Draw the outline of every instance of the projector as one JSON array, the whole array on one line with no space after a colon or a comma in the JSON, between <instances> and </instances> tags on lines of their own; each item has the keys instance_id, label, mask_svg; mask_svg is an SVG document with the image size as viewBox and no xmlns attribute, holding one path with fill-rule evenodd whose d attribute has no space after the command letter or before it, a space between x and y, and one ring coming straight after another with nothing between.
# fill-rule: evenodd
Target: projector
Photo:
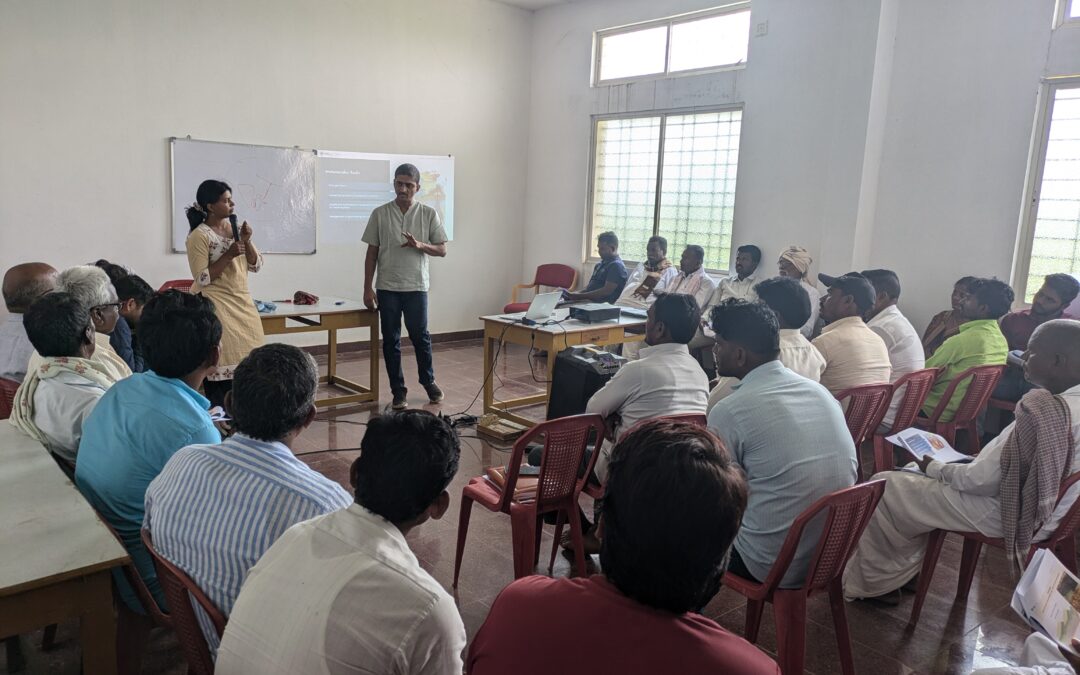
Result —
<instances>
[{"instance_id":1,"label":"projector","mask_svg":"<svg viewBox=\"0 0 1080 675\"><path fill-rule=\"evenodd\" d=\"M594 323L608 321L616 321L620 318L621 312L620 308L608 303L591 303L579 305L570 306L569 311L569 318L586 323Z\"/></svg>"}]
</instances>

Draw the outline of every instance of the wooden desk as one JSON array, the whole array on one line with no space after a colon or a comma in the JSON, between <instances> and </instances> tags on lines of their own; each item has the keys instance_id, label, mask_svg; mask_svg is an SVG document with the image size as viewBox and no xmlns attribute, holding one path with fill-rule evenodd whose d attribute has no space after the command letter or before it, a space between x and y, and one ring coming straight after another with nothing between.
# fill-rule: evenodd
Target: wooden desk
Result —
<instances>
[{"instance_id":1,"label":"wooden desk","mask_svg":"<svg viewBox=\"0 0 1080 675\"><path fill-rule=\"evenodd\" d=\"M479 317L484 323L483 353L484 375L484 414L497 414L502 418L531 427L537 422L510 412L517 408L539 404L547 404L550 396L550 383L557 353L570 346L589 344L602 346L644 340L644 334L626 334L626 328L644 327L645 319L622 315L619 320L591 324L567 319L569 309L563 308L556 311L554 319L560 323L549 325L538 325L528 326L515 322L514 317L519 321L523 314L504 314ZM496 402L494 398L494 358L500 342L512 343L547 351L547 375L544 393Z\"/></svg>"},{"instance_id":2,"label":"wooden desk","mask_svg":"<svg viewBox=\"0 0 1080 675\"><path fill-rule=\"evenodd\" d=\"M280 303L274 312L260 314L265 335L271 335L326 331L328 335L328 362L327 375L320 377L320 382L335 386L352 393L315 400L316 408L368 402L377 402L379 397L379 354L380 346L378 313L367 309L362 302L334 297L321 297L319 303L314 305L299 305ZM369 345L370 363L369 385L365 386L337 375L337 331L350 328L369 328Z\"/></svg>"},{"instance_id":3,"label":"wooden desk","mask_svg":"<svg viewBox=\"0 0 1080 675\"><path fill-rule=\"evenodd\" d=\"M116 633L110 571L130 561L126 552L41 444L15 430L7 421L0 421L0 538L0 638L22 633L78 616L85 675L117 672Z\"/></svg>"}]
</instances>

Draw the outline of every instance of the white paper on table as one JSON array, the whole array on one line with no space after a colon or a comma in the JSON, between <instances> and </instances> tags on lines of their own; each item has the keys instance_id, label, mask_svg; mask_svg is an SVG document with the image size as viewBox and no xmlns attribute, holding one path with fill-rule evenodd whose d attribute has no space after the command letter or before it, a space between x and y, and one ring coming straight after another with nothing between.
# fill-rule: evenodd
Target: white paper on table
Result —
<instances>
[{"instance_id":1,"label":"white paper on table","mask_svg":"<svg viewBox=\"0 0 1080 675\"><path fill-rule=\"evenodd\" d=\"M918 460L928 456L937 461L947 463L972 461L972 457L958 452L941 436L916 428L910 428L886 438L887 441L906 449Z\"/></svg>"},{"instance_id":2,"label":"white paper on table","mask_svg":"<svg viewBox=\"0 0 1080 675\"><path fill-rule=\"evenodd\" d=\"M1080 580L1069 571L1049 550L1039 549L1033 557L1016 588L1010 605L1027 623L1053 640L1061 647L1075 653L1071 645L1072 638L1080 637Z\"/></svg>"}]
</instances>

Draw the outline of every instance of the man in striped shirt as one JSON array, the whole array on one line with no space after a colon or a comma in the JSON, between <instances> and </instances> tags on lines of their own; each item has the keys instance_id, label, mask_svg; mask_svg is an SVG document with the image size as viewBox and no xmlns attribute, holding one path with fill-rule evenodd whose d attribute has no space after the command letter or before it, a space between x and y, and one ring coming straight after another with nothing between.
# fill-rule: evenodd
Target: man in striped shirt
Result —
<instances>
[{"instance_id":1,"label":"man in striped shirt","mask_svg":"<svg viewBox=\"0 0 1080 675\"><path fill-rule=\"evenodd\" d=\"M219 445L192 445L177 451L146 491L144 528L151 531L156 550L187 573L227 618L248 571L285 530L297 523L350 506L353 500L349 493L296 458L290 446L314 418L318 374L313 357L293 346L273 343L253 350L236 368L232 390L225 400L237 433ZM207 615L194 605L211 653L217 652L218 637Z\"/></svg>"}]
</instances>

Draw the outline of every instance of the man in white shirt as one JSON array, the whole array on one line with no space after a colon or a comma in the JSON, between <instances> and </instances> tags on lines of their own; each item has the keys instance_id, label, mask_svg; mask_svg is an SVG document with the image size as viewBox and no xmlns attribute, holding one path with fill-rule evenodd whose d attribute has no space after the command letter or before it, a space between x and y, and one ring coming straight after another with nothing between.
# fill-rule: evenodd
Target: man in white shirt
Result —
<instances>
[{"instance_id":1,"label":"man in white shirt","mask_svg":"<svg viewBox=\"0 0 1080 675\"><path fill-rule=\"evenodd\" d=\"M802 335L800 328L810 316L810 305L809 296L802 284L794 279L786 277L775 277L761 282L755 286L755 295L776 314L779 327L779 362L790 370L814 382L818 382L826 364L824 359L814 346ZM733 377L721 377L710 393L706 409L710 412L717 403L731 393L740 380Z\"/></svg>"},{"instance_id":2,"label":"man in white shirt","mask_svg":"<svg viewBox=\"0 0 1080 675\"><path fill-rule=\"evenodd\" d=\"M928 534L934 530L977 531L989 537L1004 537L1002 490L1004 453L1018 423L1014 422L982 449L972 462L965 464L945 464L927 459L917 462L923 474L904 471L884 472L875 476L887 480L885 492L846 569L844 577L844 593L847 598L879 598L895 605L897 590L917 575L922 563ZM1074 450L1080 442L1080 321L1053 320L1040 326L1032 336L1024 368L1027 379L1047 391L1032 391L1036 395L1053 394L1068 408L1073 449L1070 467L1065 470L1066 475L1080 471L1080 453ZM1045 539L1053 532L1080 492L1079 485L1072 487L1030 539L1035 542ZM1030 466L1030 480L1034 480L1038 467Z\"/></svg>"},{"instance_id":3,"label":"man in white shirt","mask_svg":"<svg viewBox=\"0 0 1080 675\"><path fill-rule=\"evenodd\" d=\"M8 314L0 324L0 378L22 382L26 374L29 361L34 352L23 325L23 314L35 299L53 290L56 285L58 271L46 263L34 262L20 264L8 269L4 275L2 283L2 293Z\"/></svg>"},{"instance_id":4,"label":"man in white shirt","mask_svg":"<svg viewBox=\"0 0 1080 675\"><path fill-rule=\"evenodd\" d=\"M709 325L712 308L729 299L756 301L757 297L754 287L758 278L755 273L761 260L762 253L759 247L751 244L738 247L735 265L735 273L722 279L716 289L703 307L702 316L702 325ZM712 347L715 343L711 335L707 335L700 326L694 338L689 345L691 352L702 364L708 374L714 373L715 365L712 355Z\"/></svg>"},{"instance_id":5,"label":"man in white shirt","mask_svg":"<svg viewBox=\"0 0 1080 675\"><path fill-rule=\"evenodd\" d=\"M649 237L646 250L646 261L637 266L628 278L621 294L615 305L646 309L678 274L679 270L666 258L667 250L667 240L660 236Z\"/></svg>"},{"instance_id":6,"label":"man in white shirt","mask_svg":"<svg viewBox=\"0 0 1080 675\"><path fill-rule=\"evenodd\" d=\"M467 634L453 599L422 567L405 540L407 533L430 518L442 518L451 502L447 487L457 472L460 450L457 435L445 421L423 410L412 410L371 418L361 445L361 455L352 465L351 476L357 502L345 509L298 524L287 530L249 572L229 619L217 657L217 675L326 674L335 673L460 674Z\"/></svg>"},{"instance_id":7,"label":"man in white shirt","mask_svg":"<svg viewBox=\"0 0 1080 675\"><path fill-rule=\"evenodd\" d=\"M882 338L868 328L863 318L873 307L875 300L874 289L870 282L856 271L839 277L819 274L819 279L830 289L821 306L821 314L826 324L819 336L812 341L825 360L826 365L819 382L834 394L848 388L868 384L890 382L891 366L888 350Z\"/></svg>"},{"instance_id":8,"label":"man in white shirt","mask_svg":"<svg viewBox=\"0 0 1080 675\"><path fill-rule=\"evenodd\" d=\"M891 382L896 382L900 377L925 368L925 356L920 337L906 317L901 313L897 305L901 290L899 279L895 272L883 269L863 270L862 275L873 285L876 296L874 304L868 315L867 326L882 338L888 350L891 367ZM888 431L891 427L906 390L906 386L894 395L880 431Z\"/></svg>"},{"instance_id":9,"label":"man in white shirt","mask_svg":"<svg viewBox=\"0 0 1080 675\"><path fill-rule=\"evenodd\" d=\"M617 442L625 432L642 420L677 413L704 413L708 391L708 381L697 361L690 355L687 346L696 329L700 315L699 307L692 296L679 294L663 294L649 307L644 348L640 349L640 359L625 364L587 403L586 412L600 414L606 418ZM606 478L612 444L605 443L595 465L595 473L602 483Z\"/></svg>"},{"instance_id":10,"label":"man in white shirt","mask_svg":"<svg viewBox=\"0 0 1080 675\"><path fill-rule=\"evenodd\" d=\"M705 251L700 245L688 245L683 251L680 262L680 272L665 286L664 294L677 294L691 296L699 308L704 306L712 296L716 288L716 282L708 275L703 266ZM623 355L629 359L633 360L637 358L641 344L637 342L623 344Z\"/></svg>"}]
</instances>

